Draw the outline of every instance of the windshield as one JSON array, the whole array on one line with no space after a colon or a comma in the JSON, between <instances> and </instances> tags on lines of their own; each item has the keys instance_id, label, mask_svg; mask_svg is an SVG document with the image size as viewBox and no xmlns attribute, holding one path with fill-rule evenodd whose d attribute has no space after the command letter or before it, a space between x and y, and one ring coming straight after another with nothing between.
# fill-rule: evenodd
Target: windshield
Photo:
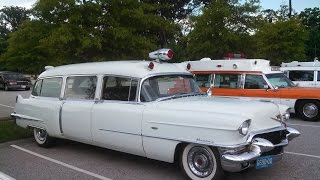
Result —
<instances>
[{"instance_id":1,"label":"windshield","mask_svg":"<svg viewBox=\"0 0 320 180\"><path fill-rule=\"evenodd\" d=\"M276 73L272 74L266 74L266 76L269 81L273 87L277 87L282 88L291 87L295 86L293 82L289 79L282 73Z\"/></svg>"},{"instance_id":2,"label":"windshield","mask_svg":"<svg viewBox=\"0 0 320 180\"><path fill-rule=\"evenodd\" d=\"M184 75L161 75L163 76L159 76L151 77L145 80L142 85L141 90L141 101L144 102L148 102L153 101L159 98L171 97L172 96L184 94L190 94L201 93L200 89L194 80L192 76Z\"/></svg>"},{"instance_id":3,"label":"windshield","mask_svg":"<svg viewBox=\"0 0 320 180\"><path fill-rule=\"evenodd\" d=\"M21 79L24 78L22 74L4 74L4 79L13 80Z\"/></svg>"}]
</instances>

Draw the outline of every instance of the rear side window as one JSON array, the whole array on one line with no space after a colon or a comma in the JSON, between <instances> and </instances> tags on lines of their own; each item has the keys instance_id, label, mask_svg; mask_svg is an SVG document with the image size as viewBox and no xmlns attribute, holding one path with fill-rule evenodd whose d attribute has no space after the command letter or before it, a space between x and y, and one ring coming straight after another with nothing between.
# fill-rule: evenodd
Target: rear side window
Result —
<instances>
[{"instance_id":1,"label":"rear side window","mask_svg":"<svg viewBox=\"0 0 320 180\"><path fill-rule=\"evenodd\" d=\"M289 79L293 81L313 81L314 79L314 71L289 71Z\"/></svg>"},{"instance_id":2,"label":"rear side window","mask_svg":"<svg viewBox=\"0 0 320 180\"><path fill-rule=\"evenodd\" d=\"M34 96L40 96L42 83L43 80L41 79L36 81L31 94Z\"/></svg>"},{"instance_id":3,"label":"rear side window","mask_svg":"<svg viewBox=\"0 0 320 180\"><path fill-rule=\"evenodd\" d=\"M135 101L138 82L138 80L133 79L129 78L119 77L106 76L104 79L102 97L103 100L109 100L128 101Z\"/></svg>"},{"instance_id":4,"label":"rear side window","mask_svg":"<svg viewBox=\"0 0 320 180\"><path fill-rule=\"evenodd\" d=\"M239 74L216 74L215 77L214 84L214 88L240 88L241 75Z\"/></svg>"},{"instance_id":5,"label":"rear side window","mask_svg":"<svg viewBox=\"0 0 320 180\"><path fill-rule=\"evenodd\" d=\"M62 84L62 78L46 78L48 79L43 79L42 83L42 87L40 92L40 96L47 97L60 97L60 95Z\"/></svg>"},{"instance_id":6,"label":"rear side window","mask_svg":"<svg viewBox=\"0 0 320 180\"><path fill-rule=\"evenodd\" d=\"M199 74L195 76L195 79L199 87L203 87L208 88L210 87L210 81L211 77L210 79L211 75L209 74Z\"/></svg>"},{"instance_id":7,"label":"rear side window","mask_svg":"<svg viewBox=\"0 0 320 180\"><path fill-rule=\"evenodd\" d=\"M95 95L97 81L97 77L95 76L76 76L74 77L68 77L66 83L65 94L65 98L68 99L86 99L90 100L94 99Z\"/></svg>"},{"instance_id":8,"label":"rear side window","mask_svg":"<svg viewBox=\"0 0 320 180\"><path fill-rule=\"evenodd\" d=\"M317 80L318 81L320 81L320 71L318 71Z\"/></svg>"}]
</instances>

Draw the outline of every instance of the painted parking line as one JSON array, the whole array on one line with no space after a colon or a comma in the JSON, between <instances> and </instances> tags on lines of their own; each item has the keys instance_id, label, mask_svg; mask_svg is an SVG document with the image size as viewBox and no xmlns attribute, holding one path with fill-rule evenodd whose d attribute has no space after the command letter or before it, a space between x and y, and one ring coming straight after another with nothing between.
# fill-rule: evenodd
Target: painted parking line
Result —
<instances>
[{"instance_id":1,"label":"painted parking line","mask_svg":"<svg viewBox=\"0 0 320 180\"><path fill-rule=\"evenodd\" d=\"M25 152L38 157L46 160L60 165L71 169L88 175L102 180L112 180L112 179L99 175L83 169L79 168L63 162L47 157L37 153L31 151L23 148L16 145L11 145L11 147L12 147Z\"/></svg>"},{"instance_id":2,"label":"painted parking line","mask_svg":"<svg viewBox=\"0 0 320 180\"><path fill-rule=\"evenodd\" d=\"M297 124L287 123L287 125L297 126L308 127L320 128L320 126L316 125L311 125Z\"/></svg>"},{"instance_id":3,"label":"painted parking line","mask_svg":"<svg viewBox=\"0 0 320 180\"><path fill-rule=\"evenodd\" d=\"M8 175L7 175L0 171L0 180L15 180L15 178L11 177Z\"/></svg>"},{"instance_id":4,"label":"painted parking line","mask_svg":"<svg viewBox=\"0 0 320 180\"><path fill-rule=\"evenodd\" d=\"M0 106L1 106L14 109L14 107L2 104L0 104Z\"/></svg>"},{"instance_id":5,"label":"painted parking line","mask_svg":"<svg viewBox=\"0 0 320 180\"><path fill-rule=\"evenodd\" d=\"M286 154L296 155L301 156L310 157L320 159L320 156L306 154L300 153L291 152L285 151Z\"/></svg>"}]
</instances>

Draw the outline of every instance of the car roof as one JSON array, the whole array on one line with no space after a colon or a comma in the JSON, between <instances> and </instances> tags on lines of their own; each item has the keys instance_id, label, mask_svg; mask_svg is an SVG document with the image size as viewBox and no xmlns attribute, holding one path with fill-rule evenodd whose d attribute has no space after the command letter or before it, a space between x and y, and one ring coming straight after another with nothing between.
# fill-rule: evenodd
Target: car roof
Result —
<instances>
[{"instance_id":1,"label":"car roof","mask_svg":"<svg viewBox=\"0 0 320 180\"><path fill-rule=\"evenodd\" d=\"M138 61L134 60L128 61L118 61L98 62L75 64L66 65L50 68L45 71L39 75L39 78L54 76L75 75L85 75L106 74L113 75L126 76L138 78L142 78L146 76L154 74L175 73L181 73L192 74L184 68L173 63L165 63L153 62L154 66L153 70L149 70L148 66L151 61L144 61L146 60Z\"/></svg>"}]
</instances>

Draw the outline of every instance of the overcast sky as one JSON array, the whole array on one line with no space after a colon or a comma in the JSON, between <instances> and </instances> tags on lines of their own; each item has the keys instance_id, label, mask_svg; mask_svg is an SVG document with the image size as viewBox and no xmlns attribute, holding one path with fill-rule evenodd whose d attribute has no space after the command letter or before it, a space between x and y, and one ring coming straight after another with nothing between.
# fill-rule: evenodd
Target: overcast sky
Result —
<instances>
[{"instance_id":1,"label":"overcast sky","mask_svg":"<svg viewBox=\"0 0 320 180\"><path fill-rule=\"evenodd\" d=\"M293 9L295 9L298 13L306 8L320 7L320 0L292 0ZM20 6L28 8L31 8L32 6L36 1L37 0L0 0L0 8L2 8L4 6ZM280 5L284 4L288 4L288 0L261 0L261 4L263 9L279 9Z\"/></svg>"}]
</instances>

